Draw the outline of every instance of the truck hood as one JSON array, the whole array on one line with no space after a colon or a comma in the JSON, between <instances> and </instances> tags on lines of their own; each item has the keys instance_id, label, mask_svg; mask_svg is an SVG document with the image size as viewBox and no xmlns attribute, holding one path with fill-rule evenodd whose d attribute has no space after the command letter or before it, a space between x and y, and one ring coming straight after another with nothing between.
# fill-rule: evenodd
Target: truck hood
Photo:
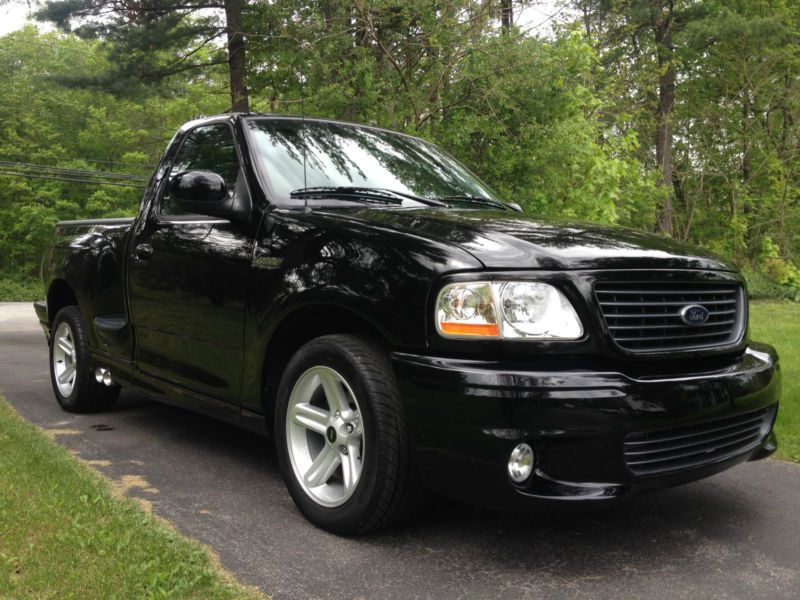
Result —
<instances>
[{"instance_id":1,"label":"truck hood","mask_svg":"<svg viewBox=\"0 0 800 600\"><path fill-rule=\"evenodd\" d=\"M538 219L524 214L499 211L436 209L382 209L365 208L322 210L328 215L448 242L469 252L487 268L564 270L569 269L685 269L734 270L732 266L713 254L669 238L615 226Z\"/></svg>"}]
</instances>

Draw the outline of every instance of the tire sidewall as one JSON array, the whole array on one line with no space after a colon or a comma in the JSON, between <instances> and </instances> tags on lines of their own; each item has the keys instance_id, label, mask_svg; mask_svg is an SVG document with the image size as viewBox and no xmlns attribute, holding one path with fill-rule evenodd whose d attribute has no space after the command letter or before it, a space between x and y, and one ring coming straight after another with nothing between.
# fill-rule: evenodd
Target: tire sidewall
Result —
<instances>
[{"instance_id":1,"label":"tire sidewall","mask_svg":"<svg viewBox=\"0 0 800 600\"><path fill-rule=\"evenodd\" d=\"M275 435L278 458L289 492L302 513L311 521L331 531L346 534L358 529L369 513L370 504L373 500L380 462L379 425L375 417L372 399L372 391L361 376L352 356L345 350L322 338L311 342L296 353L287 366L280 384L276 404ZM333 508L321 506L309 496L298 482L289 456L286 427L288 405L293 387L301 375L313 366L324 366L332 368L344 377L357 399L364 431L364 454L361 477L353 494L344 504Z\"/></svg>"},{"instance_id":2,"label":"tire sidewall","mask_svg":"<svg viewBox=\"0 0 800 600\"><path fill-rule=\"evenodd\" d=\"M72 412L77 412L81 410L79 400L81 396L94 392L92 384L96 383L89 367L91 359L85 334L82 315L76 306L67 306L58 312L53 322L49 347L49 367L52 386L57 400L63 409ZM67 323L70 329L75 347L77 360L75 381L71 392L67 397L62 394L57 383L53 361L54 357L55 336L58 326L63 322Z\"/></svg>"}]
</instances>

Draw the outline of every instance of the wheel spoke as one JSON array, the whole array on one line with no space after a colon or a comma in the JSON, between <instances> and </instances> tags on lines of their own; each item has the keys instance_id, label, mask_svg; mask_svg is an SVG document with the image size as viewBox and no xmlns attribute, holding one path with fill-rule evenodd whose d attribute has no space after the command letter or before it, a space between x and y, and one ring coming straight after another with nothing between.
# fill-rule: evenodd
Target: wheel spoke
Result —
<instances>
[{"instance_id":1,"label":"wheel spoke","mask_svg":"<svg viewBox=\"0 0 800 600\"><path fill-rule=\"evenodd\" d=\"M349 492L357 483L361 468L361 460L359 456L360 446L359 441L351 441L348 445L348 454L341 456L344 489Z\"/></svg>"},{"instance_id":2,"label":"wheel spoke","mask_svg":"<svg viewBox=\"0 0 800 600\"><path fill-rule=\"evenodd\" d=\"M340 381L330 373L326 372L319 372L319 377L327 399L331 412L335 412L346 413L350 411L350 408L346 393Z\"/></svg>"},{"instance_id":3,"label":"wheel spoke","mask_svg":"<svg viewBox=\"0 0 800 600\"><path fill-rule=\"evenodd\" d=\"M59 383L63 384L67 383L71 381L75 373L75 368L71 365L67 365L63 372L58 375L58 379Z\"/></svg>"},{"instance_id":4,"label":"wheel spoke","mask_svg":"<svg viewBox=\"0 0 800 600\"><path fill-rule=\"evenodd\" d=\"M73 352L73 345L67 338L63 337L57 339L56 343L60 350L64 352L66 355L71 356Z\"/></svg>"},{"instance_id":5,"label":"wheel spoke","mask_svg":"<svg viewBox=\"0 0 800 600\"><path fill-rule=\"evenodd\" d=\"M300 403L292 407L293 412L292 417L293 422L317 433L324 435L330 419L330 413L325 410L306 403Z\"/></svg>"},{"instance_id":6,"label":"wheel spoke","mask_svg":"<svg viewBox=\"0 0 800 600\"><path fill-rule=\"evenodd\" d=\"M309 487L316 487L327 482L333 474L341 461L340 455L328 446L325 446L314 460L303 478Z\"/></svg>"}]
</instances>

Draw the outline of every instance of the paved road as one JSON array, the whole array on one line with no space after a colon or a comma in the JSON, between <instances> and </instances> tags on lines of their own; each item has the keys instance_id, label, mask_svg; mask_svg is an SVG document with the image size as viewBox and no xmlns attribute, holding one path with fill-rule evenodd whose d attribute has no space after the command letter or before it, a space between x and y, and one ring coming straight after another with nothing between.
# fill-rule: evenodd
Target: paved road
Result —
<instances>
[{"instance_id":1,"label":"paved road","mask_svg":"<svg viewBox=\"0 0 800 600\"><path fill-rule=\"evenodd\" d=\"M454 598L800 598L800 466L772 460L746 464L708 480L641 498L613 511L583 515L511 517L439 500L411 522L382 534L356 539L342 539L313 528L298 514L282 484L273 450L260 437L126 392L114 410L100 415L70 415L57 408L48 379L46 345L29 305L0 304L0 392L29 420L50 431L55 439L142 500L188 535L208 544L243 582L257 586L277 598L435 598L439 600Z\"/></svg>"}]
</instances>

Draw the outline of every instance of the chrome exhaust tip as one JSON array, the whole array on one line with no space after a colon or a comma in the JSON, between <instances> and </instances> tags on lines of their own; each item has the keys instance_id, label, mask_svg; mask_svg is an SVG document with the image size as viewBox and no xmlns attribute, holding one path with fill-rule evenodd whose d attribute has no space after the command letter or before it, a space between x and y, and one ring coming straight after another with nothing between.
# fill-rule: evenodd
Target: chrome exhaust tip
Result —
<instances>
[{"instance_id":1,"label":"chrome exhaust tip","mask_svg":"<svg viewBox=\"0 0 800 600\"><path fill-rule=\"evenodd\" d=\"M113 382L110 370L103 367L97 367L94 372L95 378L97 382L109 387L113 385Z\"/></svg>"}]
</instances>

